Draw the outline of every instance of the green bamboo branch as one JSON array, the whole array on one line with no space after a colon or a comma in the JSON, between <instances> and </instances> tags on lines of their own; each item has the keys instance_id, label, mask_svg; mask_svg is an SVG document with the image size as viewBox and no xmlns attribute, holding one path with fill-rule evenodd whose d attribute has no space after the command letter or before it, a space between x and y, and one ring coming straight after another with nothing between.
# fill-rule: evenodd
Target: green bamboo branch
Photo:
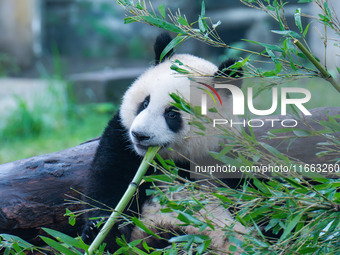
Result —
<instances>
[{"instance_id":1,"label":"green bamboo branch","mask_svg":"<svg viewBox=\"0 0 340 255\"><path fill-rule=\"evenodd\" d=\"M340 93L340 85L331 75L325 68L324 66L319 63L316 59L302 44L299 40L295 39L294 42L294 43L301 51L310 61L320 72L324 78L326 80L331 83L336 90Z\"/></svg>"},{"instance_id":2,"label":"green bamboo branch","mask_svg":"<svg viewBox=\"0 0 340 255\"><path fill-rule=\"evenodd\" d=\"M87 255L93 255L97 249L104 240L108 234L115 223L118 217L124 210L128 204L135 193L141 181L149 167L149 162L151 162L157 153L160 147L150 147L147 152L134 177L123 196L120 200L115 209L110 216L90 246L88 250Z\"/></svg>"}]
</instances>

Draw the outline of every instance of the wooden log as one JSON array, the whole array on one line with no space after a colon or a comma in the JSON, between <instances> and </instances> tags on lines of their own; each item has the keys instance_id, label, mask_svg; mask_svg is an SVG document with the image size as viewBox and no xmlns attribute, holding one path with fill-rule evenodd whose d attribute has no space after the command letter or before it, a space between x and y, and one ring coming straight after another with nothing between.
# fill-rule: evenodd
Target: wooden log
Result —
<instances>
[{"instance_id":1,"label":"wooden log","mask_svg":"<svg viewBox=\"0 0 340 255\"><path fill-rule=\"evenodd\" d=\"M0 233L8 233L17 235L34 244L38 244L40 240L37 236L41 234L41 227L46 227L61 231L70 235L75 235L80 234L81 228L81 219L77 219L78 224L72 228L68 223L68 219L64 216L66 208L75 211L81 209L80 204L67 204L65 201L67 195L69 195L80 198L80 194L70 189L72 188L82 193L84 187L85 177L88 171L93 157L98 144L99 137L78 146L65 150L8 163L0 165ZM320 137L301 137L292 142L287 152L288 141L284 142L280 139L267 140L262 137L273 128L268 125L261 128L254 128L254 133L258 139L276 148L283 153L287 154L308 163L313 163L328 162L332 157L316 157L315 153L319 151L317 143L326 139ZM325 107L316 109L311 111L313 115L306 120L312 128L319 130L323 128L317 121L327 120L327 115L340 115L340 108L329 108ZM283 120L292 117L272 116L269 118ZM299 120L298 128L309 129ZM275 128L281 128L280 122L276 122ZM255 118L258 119L265 119L269 117ZM292 134L287 132L286 135Z\"/></svg>"},{"instance_id":2,"label":"wooden log","mask_svg":"<svg viewBox=\"0 0 340 255\"><path fill-rule=\"evenodd\" d=\"M81 196L72 189L82 192L85 178L96 149L99 139L94 139L78 146L61 151L34 157L16 161L0 165L0 233L8 233L17 235L33 243L37 243L37 235L41 234L41 227L46 227L62 231L68 234L74 234L79 233L81 221L73 228L68 224L68 219L64 216L67 207L72 211L81 209L79 205L73 204L65 204L66 194L79 198Z\"/></svg>"}]
</instances>

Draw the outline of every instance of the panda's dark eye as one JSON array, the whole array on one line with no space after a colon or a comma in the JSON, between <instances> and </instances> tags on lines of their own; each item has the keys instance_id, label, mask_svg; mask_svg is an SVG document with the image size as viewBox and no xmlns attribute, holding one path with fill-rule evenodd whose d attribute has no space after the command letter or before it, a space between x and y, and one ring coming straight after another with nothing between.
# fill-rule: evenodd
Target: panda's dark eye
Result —
<instances>
[{"instance_id":1,"label":"panda's dark eye","mask_svg":"<svg viewBox=\"0 0 340 255\"><path fill-rule=\"evenodd\" d=\"M171 130L176 133L180 131L183 125L183 121L182 120L180 110L175 107L172 106L165 110L164 115L166 122L170 130Z\"/></svg>"},{"instance_id":2,"label":"panda's dark eye","mask_svg":"<svg viewBox=\"0 0 340 255\"><path fill-rule=\"evenodd\" d=\"M148 107L150 100L150 96L147 96L144 100L144 101L140 103L137 109L137 113L136 113L137 115L142 111Z\"/></svg>"},{"instance_id":3,"label":"panda's dark eye","mask_svg":"<svg viewBox=\"0 0 340 255\"><path fill-rule=\"evenodd\" d=\"M179 115L179 113L174 111L171 111L167 113L167 117L170 119L174 119L178 117Z\"/></svg>"},{"instance_id":4,"label":"panda's dark eye","mask_svg":"<svg viewBox=\"0 0 340 255\"><path fill-rule=\"evenodd\" d=\"M149 100L147 99L145 99L143 103L143 108L146 109L149 103Z\"/></svg>"}]
</instances>

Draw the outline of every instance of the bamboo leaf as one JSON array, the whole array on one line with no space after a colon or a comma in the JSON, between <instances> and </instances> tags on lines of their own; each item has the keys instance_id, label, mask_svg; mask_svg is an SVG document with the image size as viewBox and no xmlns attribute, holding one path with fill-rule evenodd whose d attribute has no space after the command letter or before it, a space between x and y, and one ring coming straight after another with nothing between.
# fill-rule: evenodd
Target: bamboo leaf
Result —
<instances>
[{"instance_id":1,"label":"bamboo leaf","mask_svg":"<svg viewBox=\"0 0 340 255\"><path fill-rule=\"evenodd\" d=\"M278 150L271 146L265 143L261 142L260 143L264 148L275 156L287 162L289 162L289 159L281 153Z\"/></svg>"},{"instance_id":2,"label":"bamboo leaf","mask_svg":"<svg viewBox=\"0 0 340 255\"><path fill-rule=\"evenodd\" d=\"M72 247L74 247L82 249L87 249L88 246L86 245L82 242L81 241L67 235L58 231L46 228L42 228L44 231L58 240L63 242L68 245Z\"/></svg>"},{"instance_id":3,"label":"bamboo leaf","mask_svg":"<svg viewBox=\"0 0 340 255\"><path fill-rule=\"evenodd\" d=\"M311 23L308 23L308 24L305 29L303 33L303 37L305 38L309 30L309 27Z\"/></svg>"},{"instance_id":4,"label":"bamboo leaf","mask_svg":"<svg viewBox=\"0 0 340 255\"><path fill-rule=\"evenodd\" d=\"M135 217L133 217L132 220L135 225L141 229L146 233L155 237L159 239L161 239L161 237L156 234L152 231L146 226L145 225L144 223L137 218Z\"/></svg>"},{"instance_id":5,"label":"bamboo leaf","mask_svg":"<svg viewBox=\"0 0 340 255\"><path fill-rule=\"evenodd\" d=\"M252 43L257 44L261 46L262 46L267 49L276 51L280 52L284 52L285 51L281 48L279 46L270 44L262 43L250 40L244 39L242 40Z\"/></svg>"},{"instance_id":6,"label":"bamboo leaf","mask_svg":"<svg viewBox=\"0 0 340 255\"><path fill-rule=\"evenodd\" d=\"M293 230L300 220L303 214L304 213L299 213L291 220L290 220L287 226L284 230L284 232L280 238L278 242L282 241L283 240L289 235L290 235Z\"/></svg>"},{"instance_id":7,"label":"bamboo leaf","mask_svg":"<svg viewBox=\"0 0 340 255\"><path fill-rule=\"evenodd\" d=\"M147 16L146 15L142 15L138 17L142 18L141 19L154 26L165 29L166 30L176 33L184 34L186 33L175 25L171 23L165 21L159 18Z\"/></svg>"},{"instance_id":8,"label":"bamboo leaf","mask_svg":"<svg viewBox=\"0 0 340 255\"><path fill-rule=\"evenodd\" d=\"M299 8L295 10L294 17L296 26L298 27L300 32L303 33L303 31L301 19L301 8Z\"/></svg>"},{"instance_id":9,"label":"bamboo leaf","mask_svg":"<svg viewBox=\"0 0 340 255\"><path fill-rule=\"evenodd\" d=\"M19 246L25 249L33 248L33 245L19 237L13 235L7 234L0 234L0 237L5 240L8 241L12 242L13 243L18 243ZM1 241L0 243L1 244ZM0 247L1 249L1 246Z\"/></svg>"},{"instance_id":10,"label":"bamboo leaf","mask_svg":"<svg viewBox=\"0 0 340 255\"><path fill-rule=\"evenodd\" d=\"M297 32L289 30L282 31L278 30L271 30L271 32L282 35L282 36L286 37L301 38L301 37Z\"/></svg>"},{"instance_id":11,"label":"bamboo leaf","mask_svg":"<svg viewBox=\"0 0 340 255\"><path fill-rule=\"evenodd\" d=\"M77 253L71 250L54 240L53 239L42 236L39 237L48 245L60 252L66 255L82 255L83 253L81 252Z\"/></svg>"},{"instance_id":12,"label":"bamboo leaf","mask_svg":"<svg viewBox=\"0 0 340 255\"><path fill-rule=\"evenodd\" d=\"M178 23L185 26L189 26L189 24L186 19L182 18L184 17L179 16L177 20Z\"/></svg>"},{"instance_id":13,"label":"bamboo leaf","mask_svg":"<svg viewBox=\"0 0 340 255\"><path fill-rule=\"evenodd\" d=\"M174 48L183 42L187 39L187 36L178 36L174 38L164 49L161 54L160 59L160 63L166 55Z\"/></svg>"},{"instance_id":14,"label":"bamboo leaf","mask_svg":"<svg viewBox=\"0 0 340 255\"><path fill-rule=\"evenodd\" d=\"M161 15L164 20L166 15L165 10L165 4L164 3L158 7L159 12Z\"/></svg>"},{"instance_id":15,"label":"bamboo leaf","mask_svg":"<svg viewBox=\"0 0 340 255\"><path fill-rule=\"evenodd\" d=\"M308 137L312 135L312 132L308 130L304 129L293 128L292 130L294 134L298 137Z\"/></svg>"}]
</instances>

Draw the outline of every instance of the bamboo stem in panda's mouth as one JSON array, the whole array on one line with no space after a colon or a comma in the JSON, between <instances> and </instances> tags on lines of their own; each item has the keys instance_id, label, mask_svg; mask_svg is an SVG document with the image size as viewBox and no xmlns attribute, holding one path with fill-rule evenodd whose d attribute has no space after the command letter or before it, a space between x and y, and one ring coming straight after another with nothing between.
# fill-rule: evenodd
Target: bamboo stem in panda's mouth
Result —
<instances>
[{"instance_id":1,"label":"bamboo stem in panda's mouth","mask_svg":"<svg viewBox=\"0 0 340 255\"><path fill-rule=\"evenodd\" d=\"M104 240L114 225L119 215L123 212L135 193L140 183L149 167L149 163L153 160L160 148L160 146L156 147L149 147L135 175L124 194L117 205L112 213L94 240L91 244L88 250L85 254L89 255L93 255L100 245Z\"/></svg>"}]
</instances>

